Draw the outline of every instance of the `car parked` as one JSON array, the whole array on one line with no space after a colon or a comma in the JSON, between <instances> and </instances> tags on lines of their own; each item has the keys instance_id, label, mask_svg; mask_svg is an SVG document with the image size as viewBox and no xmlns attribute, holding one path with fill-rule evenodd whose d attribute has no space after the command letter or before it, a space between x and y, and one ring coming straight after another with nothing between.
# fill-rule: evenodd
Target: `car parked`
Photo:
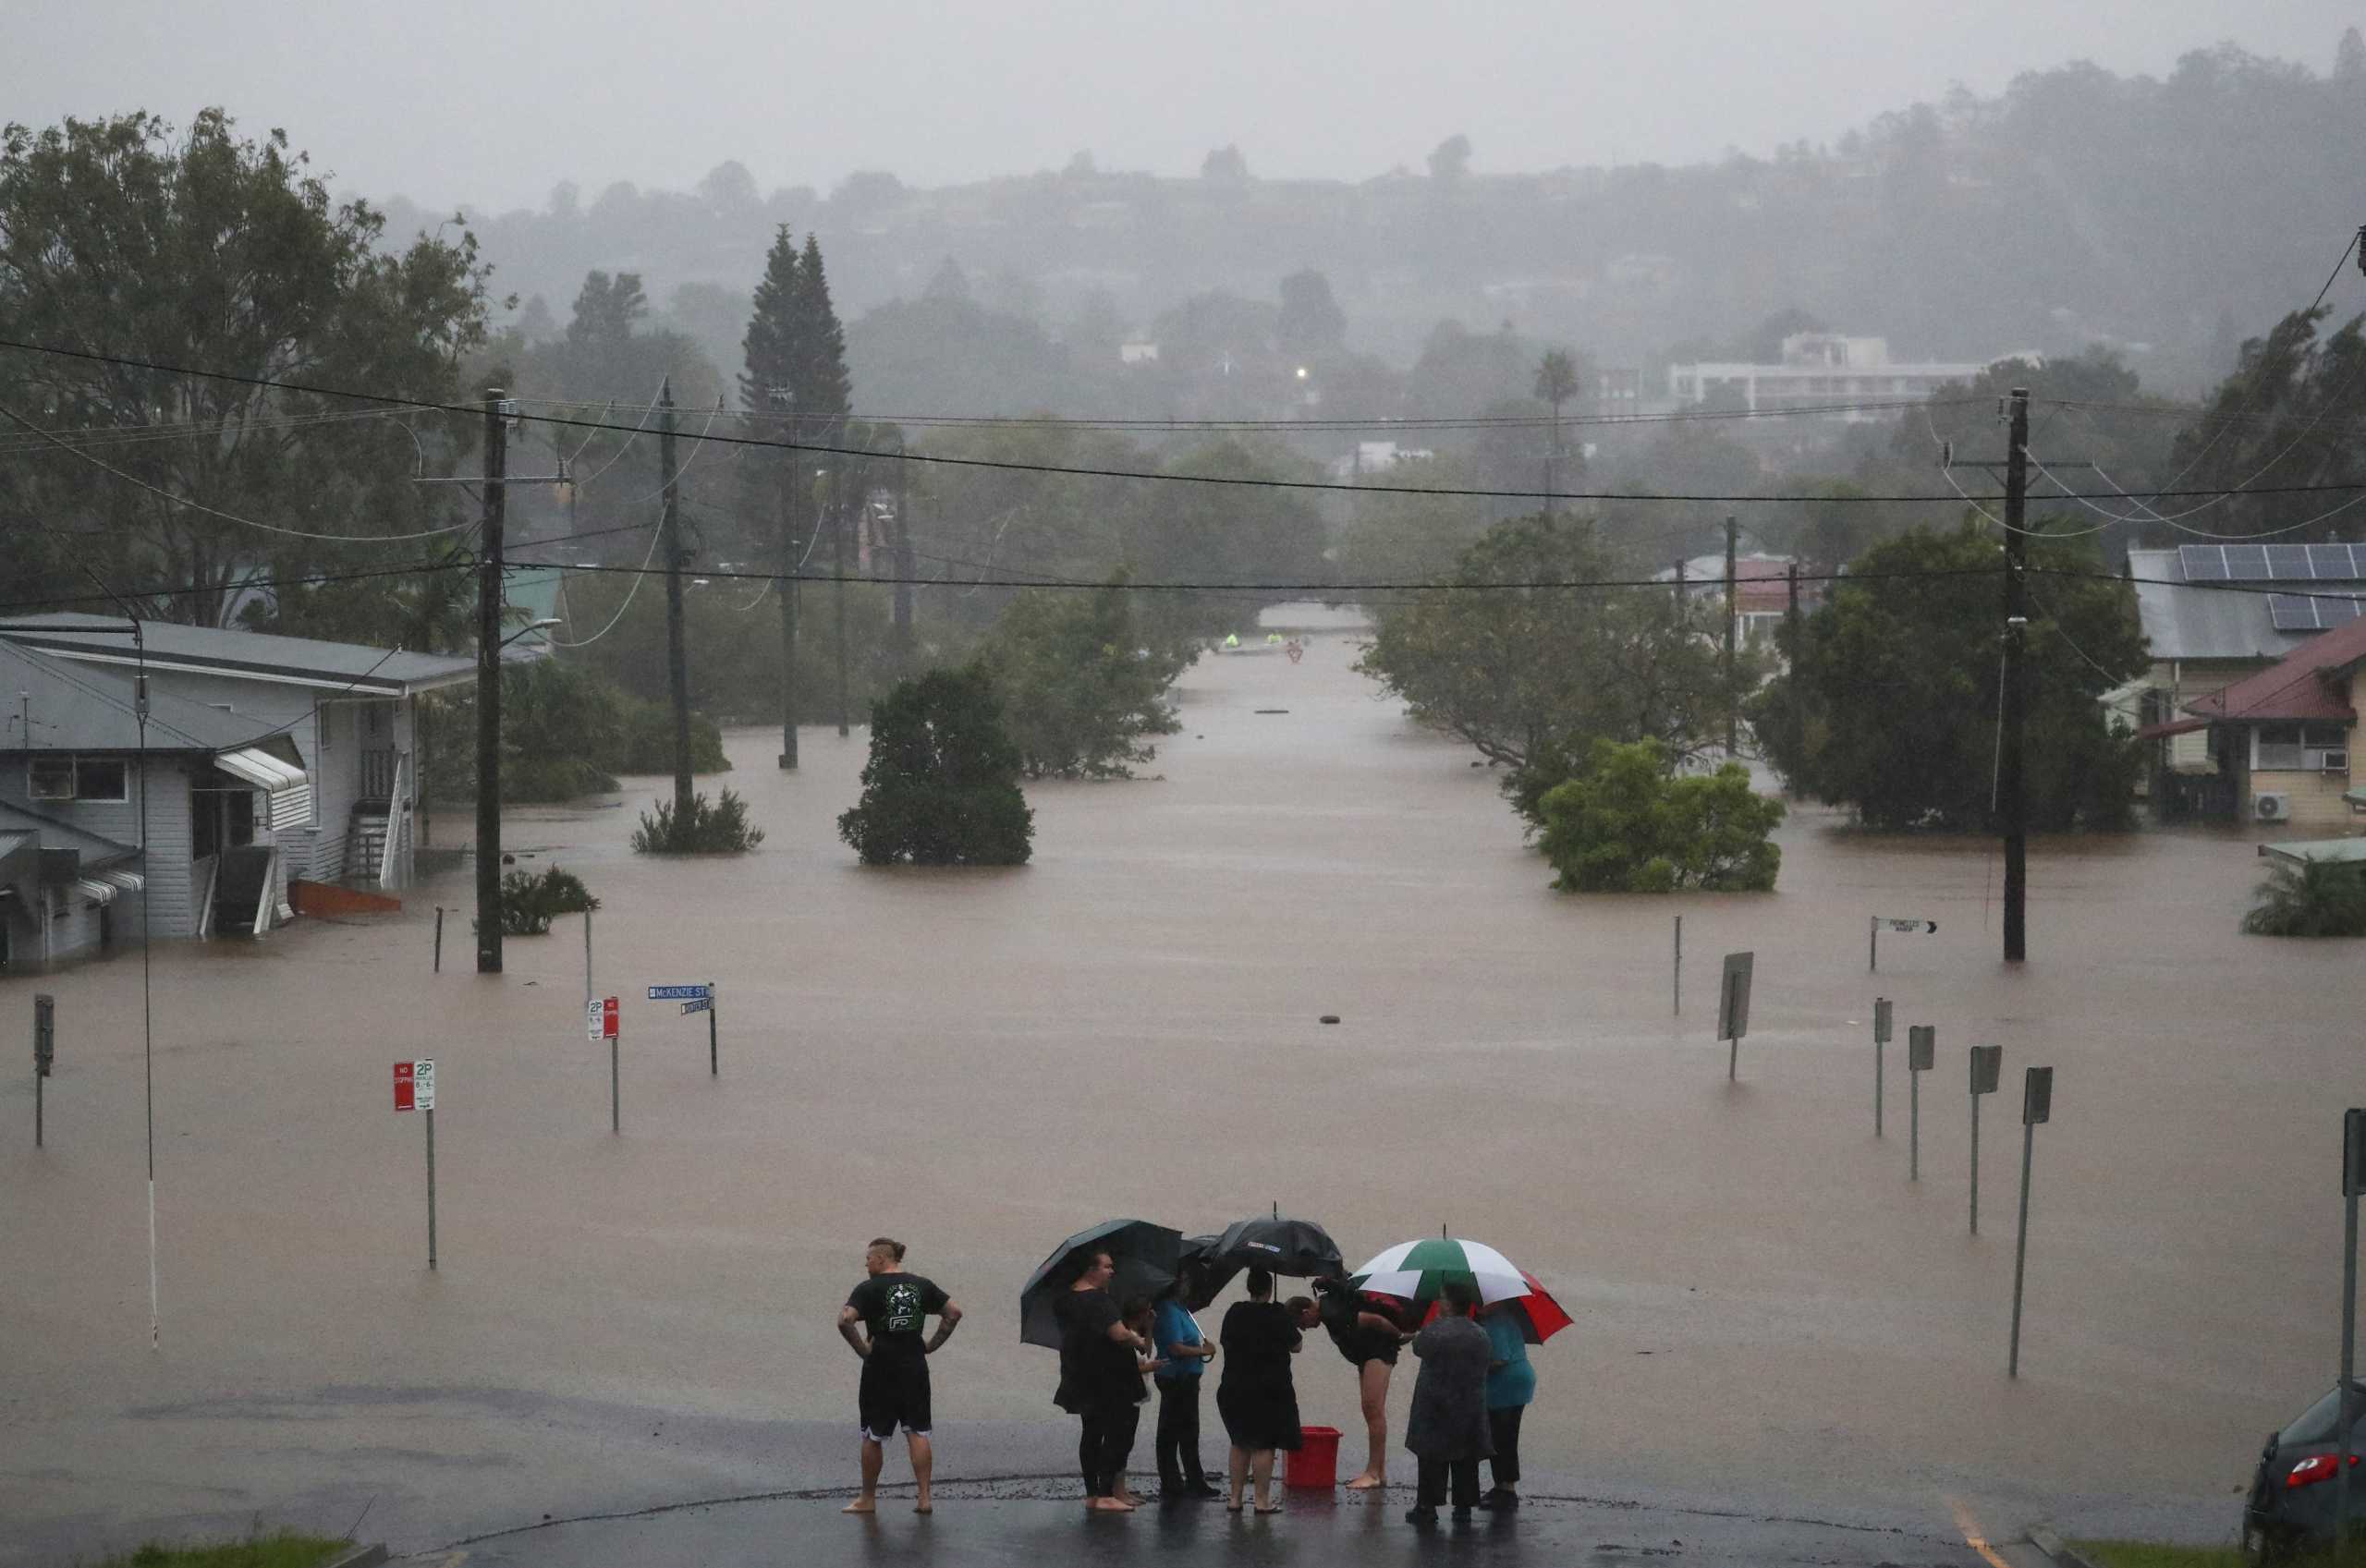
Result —
<instances>
[{"instance_id":1,"label":"car parked","mask_svg":"<svg viewBox=\"0 0 2366 1568\"><path fill-rule=\"evenodd\" d=\"M2244 1517L2243 1538L2246 1551L2268 1562L2300 1549L2330 1543L2335 1532L2340 1402L2337 1389L2330 1390L2287 1427L2269 1435L2260 1459ZM2354 1380L2349 1383L2351 1508L2353 1517L2366 1522L2366 1474L2360 1473L2360 1447L2366 1444L2366 1386Z\"/></svg>"}]
</instances>

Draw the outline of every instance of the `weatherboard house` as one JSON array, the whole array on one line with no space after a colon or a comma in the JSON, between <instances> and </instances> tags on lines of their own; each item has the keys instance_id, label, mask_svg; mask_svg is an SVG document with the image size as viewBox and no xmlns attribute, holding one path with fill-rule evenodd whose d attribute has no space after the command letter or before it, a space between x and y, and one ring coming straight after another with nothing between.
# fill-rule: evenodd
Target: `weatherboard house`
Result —
<instances>
[{"instance_id":1,"label":"weatherboard house","mask_svg":"<svg viewBox=\"0 0 2366 1568\"><path fill-rule=\"evenodd\" d=\"M473 660L158 622L143 622L137 644L124 617L55 614L0 621L0 966L22 968L86 954L139 936L143 898L149 932L159 939L262 931L294 915L299 881L397 888L409 881L414 836L416 699L473 676ZM141 724L136 678L146 673L147 721Z\"/></svg>"},{"instance_id":2,"label":"weatherboard house","mask_svg":"<svg viewBox=\"0 0 2366 1568\"><path fill-rule=\"evenodd\" d=\"M2230 783L2231 793L2244 820L2345 833L2361 824L2360 792L2350 789L2351 758L2359 739L2360 713L2366 711L2366 619L2351 616L2333 629L2322 631L2275 664L2185 705L2188 717L2176 725L2205 733L2210 752Z\"/></svg>"}]
</instances>

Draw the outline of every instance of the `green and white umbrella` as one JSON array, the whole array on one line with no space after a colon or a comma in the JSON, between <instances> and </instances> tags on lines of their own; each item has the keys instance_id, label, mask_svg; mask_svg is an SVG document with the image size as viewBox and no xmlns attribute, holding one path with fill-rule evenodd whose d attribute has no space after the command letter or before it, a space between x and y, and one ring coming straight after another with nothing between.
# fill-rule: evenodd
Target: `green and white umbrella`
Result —
<instances>
[{"instance_id":1,"label":"green and white umbrella","mask_svg":"<svg viewBox=\"0 0 2366 1568\"><path fill-rule=\"evenodd\" d=\"M1531 1287L1526 1276L1503 1254L1482 1243L1443 1236L1404 1243L1380 1253L1350 1276L1350 1283L1360 1290L1424 1305L1436 1301L1445 1283L1457 1279L1474 1286L1483 1305L1530 1295Z\"/></svg>"}]
</instances>

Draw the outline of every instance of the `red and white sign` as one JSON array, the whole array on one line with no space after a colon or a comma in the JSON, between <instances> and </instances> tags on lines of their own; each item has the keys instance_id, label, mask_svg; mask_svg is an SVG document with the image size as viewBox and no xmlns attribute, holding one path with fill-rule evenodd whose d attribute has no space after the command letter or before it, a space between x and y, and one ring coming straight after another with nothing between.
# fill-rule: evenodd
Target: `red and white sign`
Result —
<instances>
[{"instance_id":1,"label":"red and white sign","mask_svg":"<svg viewBox=\"0 0 2366 1568\"><path fill-rule=\"evenodd\" d=\"M619 1034L619 999L613 995L602 999L601 1036L604 1039L616 1039Z\"/></svg>"},{"instance_id":2,"label":"red and white sign","mask_svg":"<svg viewBox=\"0 0 2366 1568\"><path fill-rule=\"evenodd\" d=\"M408 1112L415 1110L415 1064L405 1060L394 1064L394 1110L398 1112Z\"/></svg>"},{"instance_id":3,"label":"red and white sign","mask_svg":"<svg viewBox=\"0 0 2366 1568\"><path fill-rule=\"evenodd\" d=\"M422 1059L415 1062L413 1077L415 1104L420 1111L432 1112L435 1107L435 1063L432 1060Z\"/></svg>"}]
</instances>

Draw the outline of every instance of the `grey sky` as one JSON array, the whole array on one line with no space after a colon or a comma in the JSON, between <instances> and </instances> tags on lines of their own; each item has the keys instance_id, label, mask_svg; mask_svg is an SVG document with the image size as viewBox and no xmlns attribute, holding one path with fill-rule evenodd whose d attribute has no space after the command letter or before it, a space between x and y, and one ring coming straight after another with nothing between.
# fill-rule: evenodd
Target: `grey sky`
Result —
<instances>
[{"instance_id":1,"label":"grey sky","mask_svg":"<svg viewBox=\"0 0 2366 1568\"><path fill-rule=\"evenodd\" d=\"M1016 1L826 7L714 0L668 6L605 0L413 0L401 4L0 0L0 115L33 124L148 106L181 123L201 104L222 103L251 130L279 124L345 187L434 204L538 205L559 179L686 188L721 160L739 159L762 187L833 184L855 168L884 168L925 185L1055 167L1088 148L1103 167L1193 173L1208 147L1238 142L1258 174L1364 176L1421 160L1446 134L1468 133L1481 171L1714 157L1729 144L1759 155L1799 136L1823 141L1884 110L1939 96L1955 81L1992 93L2019 71L2084 57L2121 73L2166 71L2180 53L2224 39L2325 70L2357 0L1986 0L1976 6L1873 0L1670 0L1658 6L1362 0L1353 5Z\"/></svg>"}]
</instances>

